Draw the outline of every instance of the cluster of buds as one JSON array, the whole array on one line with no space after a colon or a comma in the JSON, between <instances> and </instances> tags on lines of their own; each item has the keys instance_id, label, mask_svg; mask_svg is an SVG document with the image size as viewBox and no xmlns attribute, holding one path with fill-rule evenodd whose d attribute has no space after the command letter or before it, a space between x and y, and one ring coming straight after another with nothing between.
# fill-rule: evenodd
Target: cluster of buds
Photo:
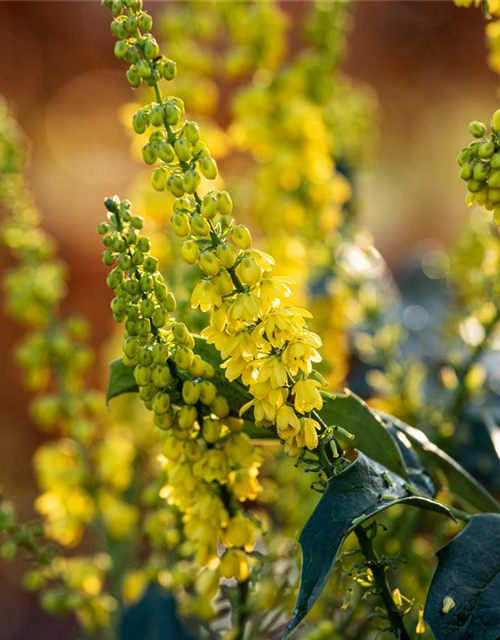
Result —
<instances>
[{"instance_id":1,"label":"cluster of buds","mask_svg":"<svg viewBox=\"0 0 500 640\"><path fill-rule=\"evenodd\" d=\"M484 207L489 211L493 211L494 220L496 224L500 224L500 109L492 115L490 136L487 135L487 126L481 122L473 121L469 124L469 131L476 139L461 151L458 157L458 163L460 167L460 177L466 182L468 191L466 201L469 205L476 203Z\"/></svg>"}]
</instances>

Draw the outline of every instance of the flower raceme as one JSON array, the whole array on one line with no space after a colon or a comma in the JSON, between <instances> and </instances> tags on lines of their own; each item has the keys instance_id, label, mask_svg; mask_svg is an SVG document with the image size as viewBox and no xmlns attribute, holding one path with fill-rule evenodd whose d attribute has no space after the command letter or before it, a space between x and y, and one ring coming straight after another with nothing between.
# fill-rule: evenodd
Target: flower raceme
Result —
<instances>
[{"instance_id":1,"label":"flower raceme","mask_svg":"<svg viewBox=\"0 0 500 640\"><path fill-rule=\"evenodd\" d=\"M111 31L120 39L114 52L132 64L126 76L134 87L144 82L154 88L156 101L143 107L134 115L133 126L137 133L150 135L144 150L145 162L155 166L152 176L153 187L160 191L167 190L175 197L171 222L174 233L185 240L182 249L183 258L190 264L197 264L203 276L192 291L192 306L210 314L210 324L201 334L220 351L227 378L232 381L240 377L254 398L242 410L242 414L252 407L256 423L262 426L277 425L277 411L284 407L293 406L299 421L284 430L287 450L295 454L301 447L316 448L321 427L312 412L321 410L323 402L319 391L320 383L314 378L313 363L319 362L320 338L308 329L305 318L311 317L307 311L285 305L290 293L290 280L272 276L273 258L253 247L250 231L230 218L233 202L226 191L209 189L203 197L198 191L202 181L216 179L218 167L201 139L198 124L184 118L184 104L177 97L162 98L158 83L167 62L151 34L141 35L138 24L147 22L141 2L105 3L116 15ZM169 61L168 80L174 77L175 64Z\"/></svg>"}]
</instances>

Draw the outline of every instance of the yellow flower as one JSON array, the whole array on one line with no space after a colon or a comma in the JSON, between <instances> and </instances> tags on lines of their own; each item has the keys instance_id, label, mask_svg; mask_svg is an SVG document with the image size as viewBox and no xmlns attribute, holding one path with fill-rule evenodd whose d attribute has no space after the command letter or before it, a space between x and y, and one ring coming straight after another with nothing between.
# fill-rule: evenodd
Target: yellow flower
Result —
<instances>
[{"instance_id":1,"label":"yellow flower","mask_svg":"<svg viewBox=\"0 0 500 640\"><path fill-rule=\"evenodd\" d=\"M255 500L262 490L262 488L258 480L258 467L253 467L249 469L242 469L230 472L229 478L233 493L239 501L251 500Z\"/></svg>"},{"instance_id":2,"label":"yellow flower","mask_svg":"<svg viewBox=\"0 0 500 640\"><path fill-rule=\"evenodd\" d=\"M278 434L282 439L287 440L295 436L300 432L301 428L300 420L293 409L290 406L284 405L278 409L276 413L276 425L278 432Z\"/></svg>"},{"instance_id":3,"label":"yellow flower","mask_svg":"<svg viewBox=\"0 0 500 640\"><path fill-rule=\"evenodd\" d=\"M321 429L320 424L316 420L309 418L301 418L302 426L302 431L296 435L296 441L298 446L302 447L306 446L310 451L316 449L318 445L318 433Z\"/></svg>"},{"instance_id":4,"label":"yellow flower","mask_svg":"<svg viewBox=\"0 0 500 640\"><path fill-rule=\"evenodd\" d=\"M243 582L248 579L249 571L249 567L248 560L244 552L236 549L228 549L222 558L220 566L220 572L226 579L234 578L239 582Z\"/></svg>"},{"instance_id":5,"label":"yellow flower","mask_svg":"<svg viewBox=\"0 0 500 640\"><path fill-rule=\"evenodd\" d=\"M293 387L292 392L295 397L294 401L296 410L302 414L307 413L315 409L320 410L323 406L323 402L318 388L322 385L316 380L305 379L303 380L299 380Z\"/></svg>"},{"instance_id":6,"label":"yellow flower","mask_svg":"<svg viewBox=\"0 0 500 640\"><path fill-rule=\"evenodd\" d=\"M292 376L296 376L301 371L308 374L312 371L312 362L316 363L321 361L321 356L315 348L321 346L321 341L315 334L309 333L304 339L291 342L286 348L282 355L282 359L288 368Z\"/></svg>"},{"instance_id":7,"label":"yellow flower","mask_svg":"<svg viewBox=\"0 0 500 640\"><path fill-rule=\"evenodd\" d=\"M256 525L248 518L243 515L239 515L232 518L229 522L227 527L223 533L222 540L225 545L229 547L239 547L244 548L248 553L252 550L255 544L256 538Z\"/></svg>"},{"instance_id":8,"label":"yellow flower","mask_svg":"<svg viewBox=\"0 0 500 640\"><path fill-rule=\"evenodd\" d=\"M202 457L194 466L194 472L196 476L200 477L207 482L217 481L219 483L223 483L227 481L228 469L227 460L223 451L216 449L210 449L205 452Z\"/></svg>"},{"instance_id":9,"label":"yellow flower","mask_svg":"<svg viewBox=\"0 0 500 640\"><path fill-rule=\"evenodd\" d=\"M209 279L204 279L197 283L193 291L191 298L191 306L195 309L199 306L202 311L205 312L209 311L214 308L220 306L222 302L222 298L213 282Z\"/></svg>"},{"instance_id":10,"label":"yellow flower","mask_svg":"<svg viewBox=\"0 0 500 640\"><path fill-rule=\"evenodd\" d=\"M232 323L243 323L249 325L255 322L260 317L260 310L259 299L251 293L240 293L229 309L228 317Z\"/></svg>"},{"instance_id":11,"label":"yellow flower","mask_svg":"<svg viewBox=\"0 0 500 640\"><path fill-rule=\"evenodd\" d=\"M258 289L258 293L261 304L262 313L266 313L271 309L279 306L284 299L291 296L292 292L288 285L293 284L293 280L289 278L270 277L262 280Z\"/></svg>"}]
</instances>

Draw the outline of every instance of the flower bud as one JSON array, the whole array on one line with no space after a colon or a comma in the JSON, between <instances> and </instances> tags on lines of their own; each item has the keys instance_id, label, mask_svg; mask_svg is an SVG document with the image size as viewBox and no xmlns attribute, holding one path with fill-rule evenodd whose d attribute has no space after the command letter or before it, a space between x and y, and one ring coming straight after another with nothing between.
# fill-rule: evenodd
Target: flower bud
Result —
<instances>
[{"instance_id":1,"label":"flower bud","mask_svg":"<svg viewBox=\"0 0 500 640\"><path fill-rule=\"evenodd\" d=\"M228 192L222 191L217 193L217 206L218 210L221 215L228 215L232 212L233 206L232 200Z\"/></svg>"},{"instance_id":2,"label":"flower bud","mask_svg":"<svg viewBox=\"0 0 500 640\"><path fill-rule=\"evenodd\" d=\"M220 264L218 259L215 254L209 251L205 251L201 253L199 260L199 266L207 275L211 276L215 276L219 273L220 269Z\"/></svg>"},{"instance_id":3,"label":"flower bud","mask_svg":"<svg viewBox=\"0 0 500 640\"><path fill-rule=\"evenodd\" d=\"M188 240L182 244L181 249L181 254L183 258L187 263L191 265L195 264L200 254L199 246L192 240Z\"/></svg>"},{"instance_id":4,"label":"flower bud","mask_svg":"<svg viewBox=\"0 0 500 640\"><path fill-rule=\"evenodd\" d=\"M185 192L189 194L193 194L197 189L200 183L200 177L198 173L194 169L190 169L183 174L183 187Z\"/></svg>"},{"instance_id":5,"label":"flower bud","mask_svg":"<svg viewBox=\"0 0 500 640\"><path fill-rule=\"evenodd\" d=\"M209 180L212 180L216 178L218 173L216 161L210 157L201 157L199 163L200 169L204 177Z\"/></svg>"},{"instance_id":6,"label":"flower bud","mask_svg":"<svg viewBox=\"0 0 500 640\"><path fill-rule=\"evenodd\" d=\"M171 163L174 158L174 152L172 147L167 141L161 141L157 147L157 155L163 162L167 163Z\"/></svg>"},{"instance_id":7,"label":"flower bud","mask_svg":"<svg viewBox=\"0 0 500 640\"><path fill-rule=\"evenodd\" d=\"M214 401L217 394L217 390L216 386L212 383L207 381L200 382L200 399L203 404L207 405L211 405Z\"/></svg>"},{"instance_id":8,"label":"flower bud","mask_svg":"<svg viewBox=\"0 0 500 640\"><path fill-rule=\"evenodd\" d=\"M189 405L193 405L197 403L199 399L200 393L200 388L198 383L194 381L184 381L182 389L182 397L185 403Z\"/></svg>"},{"instance_id":9,"label":"flower bud","mask_svg":"<svg viewBox=\"0 0 500 640\"><path fill-rule=\"evenodd\" d=\"M254 258L247 256L246 255L241 262L238 268L238 274L243 283L251 286L255 285L261 281L262 275L262 270Z\"/></svg>"},{"instance_id":10,"label":"flower bud","mask_svg":"<svg viewBox=\"0 0 500 640\"><path fill-rule=\"evenodd\" d=\"M163 62L163 76L165 80L169 81L173 80L176 76L177 71L176 64L174 61L168 59Z\"/></svg>"},{"instance_id":11,"label":"flower bud","mask_svg":"<svg viewBox=\"0 0 500 640\"><path fill-rule=\"evenodd\" d=\"M217 396L210 408L213 413L220 418L224 418L229 415L230 410L229 405L227 399L223 396Z\"/></svg>"},{"instance_id":12,"label":"flower bud","mask_svg":"<svg viewBox=\"0 0 500 640\"><path fill-rule=\"evenodd\" d=\"M170 397L167 393L163 392L159 392L154 396L152 404L153 412L158 415L162 415L168 412L170 408Z\"/></svg>"},{"instance_id":13,"label":"flower bud","mask_svg":"<svg viewBox=\"0 0 500 640\"><path fill-rule=\"evenodd\" d=\"M194 234L202 237L206 237L210 235L210 226L207 220L202 216L198 214L195 214L192 219L191 224L192 229Z\"/></svg>"},{"instance_id":14,"label":"flower bud","mask_svg":"<svg viewBox=\"0 0 500 640\"><path fill-rule=\"evenodd\" d=\"M217 199L214 193L209 193L203 198L200 209L203 217L209 220L214 218L217 214Z\"/></svg>"},{"instance_id":15,"label":"flower bud","mask_svg":"<svg viewBox=\"0 0 500 640\"><path fill-rule=\"evenodd\" d=\"M243 225L237 225L232 228L231 233L231 237L234 243L241 249L245 250L250 248L252 244L252 238L249 230Z\"/></svg>"},{"instance_id":16,"label":"flower bud","mask_svg":"<svg viewBox=\"0 0 500 640\"><path fill-rule=\"evenodd\" d=\"M174 149L179 161L184 162L188 162L191 158L191 148L189 142L183 138L179 138L174 144Z\"/></svg>"},{"instance_id":17,"label":"flower bud","mask_svg":"<svg viewBox=\"0 0 500 640\"><path fill-rule=\"evenodd\" d=\"M486 132L486 127L483 123L476 121L472 121L469 125L469 130L472 135L477 138L480 138L484 136Z\"/></svg>"},{"instance_id":18,"label":"flower bud","mask_svg":"<svg viewBox=\"0 0 500 640\"><path fill-rule=\"evenodd\" d=\"M197 123L193 121L187 121L184 125L183 131L186 138L188 142L192 145L196 144L199 140L200 136L200 132L199 127Z\"/></svg>"},{"instance_id":19,"label":"flower bud","mask_svg":"<svg viewBox=\"0 0 500 640\"><path fill-rule=\"evenodd\" d=\"M164 191L167 185L167 173L163 168L159 167L160 168L155 169L152 175L151 181L154 189L158 191Z\"/></svg>"},{"instance_id":20,"label":"flower bud","mask_svg":"<svg viewBox=\"0 0 500 640\"><path fill-rule=\"evenodd\" d=\"M176 197L180 197L185 194L184 187L184 183L182 177L178 175L171 175L167 182L167 188L170 193Z\"/></svg>"},{"instance_id":21,"label":"flower bud","mask_svg":"<svg viewBox=\"0 0 500 640\"><path fill-rule=\"evenodd\" d=\"M185 405L179 410L178 417L178 423L180 428L184 430L188 430L192 428L197 418L197 411L195 406L189 405Z\"/></svg>"},{"instance_id":22,"label":"flower bud","mask_svg":"<svg viewBox=\"0 0 500 640\"><path fill-rule=\"evenodd\" d=\"M188 215L184 213L176 213L171 217L171 222L172 228L175 234L180 237L184 237L189 235L191 230L189 219Z\"/></svg>"},{"instance_id":23,"label":"flower bud","mask_svg":"<svg viewBox=\"0 0 500 640\"><path fill-rule=\"evenodd\" d=\"M216 443L220 438L222 426L220 420L207 417L208 418L204 418L202 431L204 440L209 443Z\"/></svg>"}]
</instances>

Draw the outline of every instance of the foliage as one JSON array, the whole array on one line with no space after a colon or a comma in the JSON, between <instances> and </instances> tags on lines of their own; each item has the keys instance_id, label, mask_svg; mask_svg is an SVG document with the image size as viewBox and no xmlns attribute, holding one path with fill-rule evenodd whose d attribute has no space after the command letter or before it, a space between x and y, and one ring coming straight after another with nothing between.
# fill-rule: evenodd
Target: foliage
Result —
<instances>
[{"instance_id":1,"label":"foliage","mask_svg":"<svg viewBox=\"0 0 500 640\"><path fill-rule=\"evenodd\" d=\"M0 115L0 197L8 213L1 238L18 263L5 278L8 310L29 329L18 351L28 385L35 390L33 417L53 437L35 455L42 523L19 525L9 503L0 502L0 521L5 559L23 547L34 564L26 586L42 591L42 604L55 615L75 611L84 633L107 638L187 634L175 612L183 617L193 637L235 640L278 637L293 631L308 640L366 638L375 630L402 639L428 634L419 599L431 580L422 555L405 548L411 562L404 571L391 544L422 536L451 541L439 555L439 565L428 594L425 616L437 640L462 623L469 637L481 637L482 620L490 610L499 563L494 549L499 503L449 454L461 453L451 437L457 427L468 433L474 419L495 430L495 397L482 356L491 348L500 320L495 294L499 252L497 229L479 216L452 256L447 285L451 312L440 314L434 352L423 357L403 329L404 306L389 296L377 276L383 263L353 215L354 166L361 160L370 128L370 99L339 72L350 17L345 2L311 3L298 52L289 51L287 14L276 3L187 3L167 14L163 25L170 50L180 64L165 56L152 33L153 21L139 0L103 0L111 15L116 57L128 63L127 80L143 102L131 119L154 190L139 199L146 218L136 215L129 200L114 196L105 200L106 220L99 225L113 317L123 326L122 358L110 363L106 415L103 394L91 390L92 359L84 320L64 317L59 307L66 290L64 271L26 188L24 141L4 106ZM495 162L498 129L494 114L491 138L473 144L459 156L471 201L496 209ZM349 339L363 366L362 384L355 368L350 379L372 406L350 391L337 392L346 377ZM242 160L224 174L235 187L235 206L219 175L214 149ZM220 85L232 83L233 97L227 127L215 120ZM296 555L289 541L309 516L300 537L302 560L298 597ZM207 133L202 141L200 127L178 94L203 117ZM65 552L88 538L92 552ZM485 125L471 123L471 134L484 138ZM163 234L165 218L182 244ZM176 95L164 93L163 84L175 81ZM483 545L492 545L487 564L480 556ZM494 636L498 617L494 608L489 622ZM457 576L472 587L455 590ZM153 237L144 234L145 222L153 224ZM469 523L456 538L458 520ZM295 630L307 615L312 624Z\"/></svg>"}]
</instances>

